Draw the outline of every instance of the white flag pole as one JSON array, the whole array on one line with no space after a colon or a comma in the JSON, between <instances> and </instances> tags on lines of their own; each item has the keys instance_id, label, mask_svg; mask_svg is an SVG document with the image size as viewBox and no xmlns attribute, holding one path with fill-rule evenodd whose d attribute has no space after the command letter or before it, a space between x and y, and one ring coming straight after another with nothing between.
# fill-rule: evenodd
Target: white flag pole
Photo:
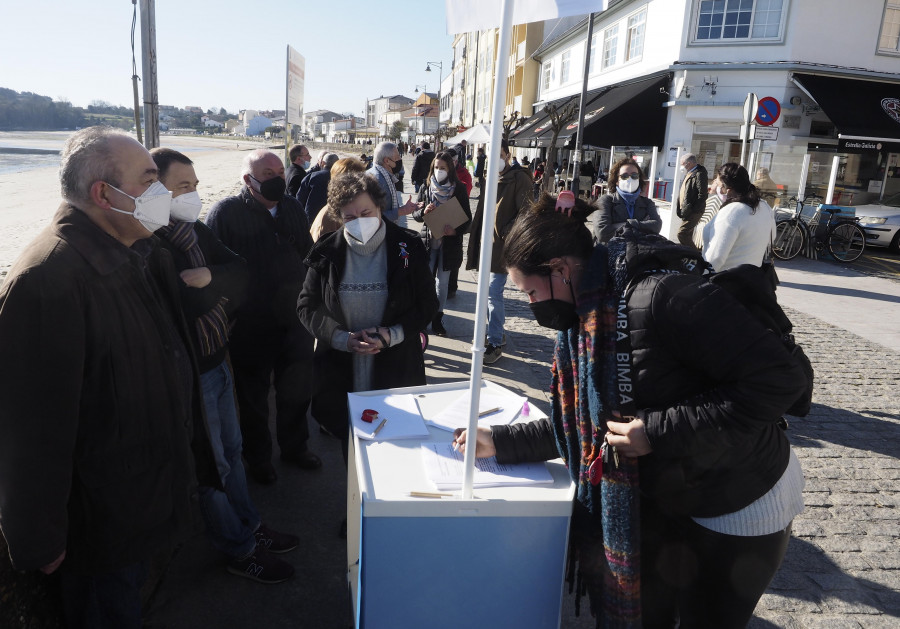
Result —
<instances>
[{"instance_id":1,"label":"white flag pole","mask_svg":"<svg viewBox=\"0 0 900 629\"><path fill-rule=\"evenodd\" d=\"M487 303L495 221L501 144L507 83L507 70L512 26L513 0L503 0L495 69L494 101L492 111L490 150L487 161L487 172L482 213L482 228L474 334L472 350L472 369L470 377L470 401L467 445L464 458L464 478L462 499L473 499L473 489L477 432L487 312Z\"/></svg>"}]
</instances>

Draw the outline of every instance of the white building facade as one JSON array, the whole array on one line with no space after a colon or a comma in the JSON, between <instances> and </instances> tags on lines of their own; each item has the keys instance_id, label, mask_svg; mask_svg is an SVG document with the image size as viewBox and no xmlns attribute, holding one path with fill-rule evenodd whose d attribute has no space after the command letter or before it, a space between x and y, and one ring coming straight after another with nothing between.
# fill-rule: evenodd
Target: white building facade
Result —
<instances>
[{"instance_id":1,"label":"white building facade","mask_svg":"<svg viewBox=\"0 0 900 629\"><path fill-rule=\"evenodd\" d=\"M724 162L741 160L743 104L750 92L764 103L760 119L752 121L762 138L749 142L746 166L768 168L785 198L799 193L823 195L834 155L840 163L834 202L856 205L900 189L900 0L859 0L851 6L835 0L620 0L594 18L584 144L598 148L656 145L660 150L656 178L673 180L677 148L695 153L711 173ZM554 32L534 55L541 63L536 113L547 103L560 104L581 94L588 23L586 17L561 36ZM513 143L538 152L548 141L538 112ZM557 144L573 147L577 123L564 133ZM804 192L799 190L802 163L810 154L810 166ZM607 167L614 155L597 151ZM671 197L664 185L658 194ZM636 141L627 141L631 130Z\"/></svg>"}]
</instances>

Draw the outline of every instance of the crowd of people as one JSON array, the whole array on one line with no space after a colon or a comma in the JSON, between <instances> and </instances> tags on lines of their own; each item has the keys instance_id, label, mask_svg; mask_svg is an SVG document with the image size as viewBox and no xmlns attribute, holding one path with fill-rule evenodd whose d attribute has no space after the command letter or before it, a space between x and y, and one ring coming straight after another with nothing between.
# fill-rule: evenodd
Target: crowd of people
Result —
<instances>
[{"instance_id":1,"label":"crowd of people","mask_svg":"<svg viewBox=\"0 0 900 629\"><path fill-rule=\"evenodd\" d=\"M63 201L52 222L17 260L0 291L0 522L15 568L60 574L63 608L69 627L141 627L140 590L153 555L185 536L191 525L191 500L197 498L209 541L227 557L227 571L266 584L291 578L294 567L277 557L300 546L300 537L271 528L253 504L246 479L275 484L274 443L282 462L312 471L323 463L308 447L310 416L348 449L347 392L425 384L424 331L447 335L444 314L460 266L479 268L487 156L462 144L434 152L426 141L417 148L411 175L414 192L403 201L403 145L382 141L368 160L322 151L314 162L306 145L290 147L287 166L268 149L253 150L243 159L240 193L216 202L202 222L198 177L188 156L168 148L149 151L123 132L94 126L72 134L61 155L60 180ZM515 157L502 143L491 256L484 363L499 361L506 341L504 291L508 279L528 296L537 324L559 330L553 362L550 419L478 432L477 455L496 455L501 462L564 457L577 487L571 551L588 588L595 614L634 627L736 627L745 625L785 553L792 518L801 510L802 472L778 424L802 377L779 341L723 291L695 273L661 273L643 255L658 244L662 221L652 200L641 194L646 178L637 160L622 158L608 170L609 192L594 203L568 192L540 193L543 178L570 168ZM763 264L774 225L771 211L741 165L724 164L711 184L723 207L703 228L702 255L692 240L709 191L706 170L689 154L675 212L683 219L675 257L704 259L717 270ZM602 473L626 489L611 503L595 466L611 450ZM633 397L622 395L622 374L633 374ZM270 433L269 391L275 398L274 436ZM464 449L467 434L458 431L455 442ZM473 174L479 202L472 213ZM599 176L589 161L584 176Z\"/></svg>"}]
</instances>

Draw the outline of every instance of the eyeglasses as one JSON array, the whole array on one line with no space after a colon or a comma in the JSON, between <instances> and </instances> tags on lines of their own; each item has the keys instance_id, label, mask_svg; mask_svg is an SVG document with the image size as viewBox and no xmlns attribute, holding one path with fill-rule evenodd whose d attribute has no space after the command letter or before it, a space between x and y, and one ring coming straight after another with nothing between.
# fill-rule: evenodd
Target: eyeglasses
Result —
<instances>
[{"instance_id":1,"label":"eyeglasses","mask_svg":"<svg viewBox=\"0 0 900 629\"><path fill-rule=\"evenodd\" d=\"M619 179L622 180L630 178L631 179L636 180L640 178L640 177L639 173L620 173L619 175Z\"/></svg>"}]
</instances>

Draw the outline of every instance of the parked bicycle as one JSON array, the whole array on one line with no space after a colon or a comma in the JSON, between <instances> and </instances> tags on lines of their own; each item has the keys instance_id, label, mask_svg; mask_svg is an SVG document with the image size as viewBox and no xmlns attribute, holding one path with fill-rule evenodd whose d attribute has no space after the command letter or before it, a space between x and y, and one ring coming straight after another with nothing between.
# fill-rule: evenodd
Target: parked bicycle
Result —
<instances>
[{"instance_id":1,"label":"parked bicycle","mask_svg":"<svg viewBox=\"0 0 900 629\"><path fill-rule=\"evenodd\" d=\"M865 250L865 233L857 223L859 219L840 216L841 208L822 206L818 198L809 198L803 201L793 198L789 201L795 204L795 209L790 217L777 220L773 251L776 258L783 260L790 260L805 250L808 257L816 257L819 252L826 251L837 261L847 263L857 260ZM816 209L809 219L803 216L804 207L815 204ZM823 225L819 224L823 214L827 214L827 222Z\"/></svg>"}]
</instances>

